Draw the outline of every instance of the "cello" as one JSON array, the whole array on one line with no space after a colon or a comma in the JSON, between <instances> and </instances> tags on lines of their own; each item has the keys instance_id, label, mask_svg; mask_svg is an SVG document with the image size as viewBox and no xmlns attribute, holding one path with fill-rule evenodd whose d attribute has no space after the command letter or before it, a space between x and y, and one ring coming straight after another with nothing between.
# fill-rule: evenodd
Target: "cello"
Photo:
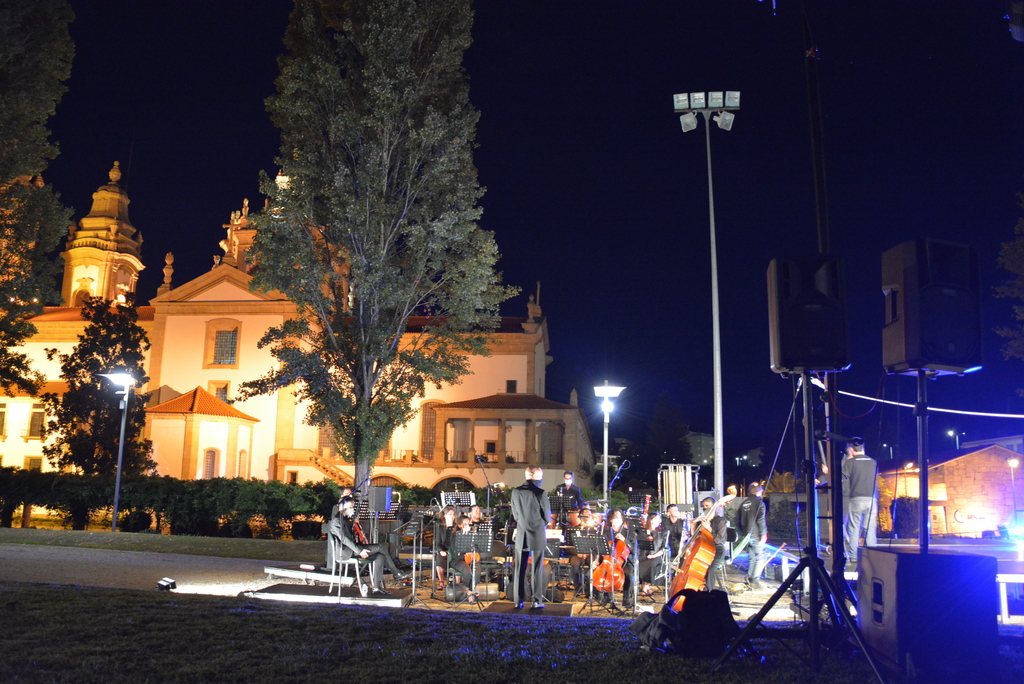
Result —
<instances>
[{"instance_id":1,"label":"cello","mask_svg":"<svg viewBox=\"0 0 1024 684\"><path fill-rule=\"evenodd\" d=\"M605 556L593 571L592 576L592 586L595 591L608 593L622 590L625 580L624 565L630 553L630 549L624 540L615 538L611 556ZM619 530L614 530L616 538L622 529L621 524ZM617 512L620 517L621 512Z\"/></svg>"},{"instance_id":2,"label":"cello","mask_svg":"<svg viewBox=\"0 0 1024 684\"><path fill-rule=\"evenodd\" d=\"M699 524L690 539L676 557L674 565L683 559L669 589L669 600L679 592L685 589L699 590L705 586L705 579L707 572L714 560L716 551L714 538L708 524L713 516L716 508L734 499L735 495L726 495L695 519ZM678 612L682 607L685 597L679 596L672 605L672 610Z\"/></svg>"}]
</instances>

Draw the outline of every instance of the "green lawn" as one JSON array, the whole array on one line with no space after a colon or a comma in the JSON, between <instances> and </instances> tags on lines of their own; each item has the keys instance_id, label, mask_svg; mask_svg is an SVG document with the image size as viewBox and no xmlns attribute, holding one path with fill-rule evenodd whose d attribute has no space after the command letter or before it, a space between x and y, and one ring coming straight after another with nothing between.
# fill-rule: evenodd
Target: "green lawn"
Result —
<instances>
[{"instance_id":1,"label":"green lawn","mask_svg":"<svg viewBox=\"0 0 1024 684\"><path fill-rule=\"evenodd\" d=\"M714 682L718 684L802 683L859 684L870 681L870 671L862 659L830 658L817 676L774 641L763 644L764 663L751 656L731 660L720 673L710 674L711 661L642 653L625 620L614 619L525 617L439 611L283 604L246 599L15 583L0 584L0 682L65 682L78 684L118 682L450 682L464 684L499 682Z\"/></svg>"},{"instance_id":2,"label":"green lawn","mask_svg":"<svg viewBox=\"0 0 1024 684\"><path fill-rule=\"evenodd\" d=\"M299 562L322 559L324 552L324 541L293 541L161 535L145 533L115 533L107 531L76 531L45 529L0 528L0 543L12 543L97 548L130 551L142 551L288 562Z\"/></svg>"}]
</instances>

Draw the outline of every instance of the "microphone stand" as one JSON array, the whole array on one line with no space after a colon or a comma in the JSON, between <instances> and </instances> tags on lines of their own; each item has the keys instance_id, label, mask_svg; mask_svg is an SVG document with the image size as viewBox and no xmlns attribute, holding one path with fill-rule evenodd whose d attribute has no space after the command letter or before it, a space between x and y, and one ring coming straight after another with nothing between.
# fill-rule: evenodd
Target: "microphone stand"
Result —
<instances>
[{"instance_id":1,"label":"microphone stand","mask_svg":"<svg viewBox=\"0 0 1024 684\"><path fill-rule=\"evenodd\" d=\"M492 486L489 480L487 473L486 467L484 467L484 462L482 458L478 453L475 456L478 463L480 464L481 470L485 478L485 482L487 483L487 507L489 511L491 508L491 490Z\"/></svg>"}]
</instances>

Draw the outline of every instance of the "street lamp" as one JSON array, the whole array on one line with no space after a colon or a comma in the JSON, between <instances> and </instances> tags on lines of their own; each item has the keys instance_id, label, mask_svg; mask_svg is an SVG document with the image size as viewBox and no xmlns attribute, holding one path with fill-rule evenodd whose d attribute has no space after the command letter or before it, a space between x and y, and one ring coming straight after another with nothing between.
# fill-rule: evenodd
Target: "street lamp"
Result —
<instances>
[{"instance_id":1,"label":"street lamp","mask_svg":"<svg viewBox=\"0 0 1024 684\"><path fill-rule=\"evenodd\" d=\"M1015 470L1020 464L1018 457L1009 457L1006 461L1008 466L1010 467L1011 481L1011 489L1014 512L1014 528L1019 527L1018 519L1017 506L1015 487Z\"/></svg>"},{"instance_id":2,"label":"street lamp","mask_svg":"<svg viewBox=\"0 0 1024 684\"><path fill-rule=\"evenodd\" d=\"M955 440L956 449L959 450L960 446L959 438L961 434L957 431L951 429L947 431L947 435L954 438Z\"/></svg>"},{"instance_id":3,"label":"street lamp","mask_svg":"<svg viewBox=\"0 0 1024 684\"><path fill-rule=\"evenodd\" d=\"M135 383L135 379L129 374L122 372L98 375L104 377L123 389L118 393L122 398L119 407L122 411L122 416L120 430L120 437L118 445L118 452L112 520L112 531L116 533L119 505L119 499L124 447L126 422L130 392Z\"/></svg>"},{"instance_id":4,"label":"street lamp","mask_svg":"<svg viewBox=\"0 0 1024 684\"><path fill-rule=\"evenodd\" d=\"M607 379L603 385L594 387L595 395L603 399L601 406L604 415L603 448L604 494L604 498L606 505L610 505L608 462L609 421L614 405L611 399L618 397L625 387L609 386Z\"/></svg>"},{"instance_id":5,"label":"street lamp","mask_svg":"<svg viewBox=\"0 0 1024 684\"><path fill-rule=\"evenodd\" d=\"M739 109L740 91L712 91L676 94L673 98L675 112L681 114L680 121L683 133L697 128L697 113L702 114L705 120L710 231L711 272L712 286L714 414L714 488L720 496L724 491L724 441L722 393L720 327L717 258L714 203L710 138L710 123L713 119L722 130L731 130L735 116L732 112Z\"/></svg>"}]
</instances>

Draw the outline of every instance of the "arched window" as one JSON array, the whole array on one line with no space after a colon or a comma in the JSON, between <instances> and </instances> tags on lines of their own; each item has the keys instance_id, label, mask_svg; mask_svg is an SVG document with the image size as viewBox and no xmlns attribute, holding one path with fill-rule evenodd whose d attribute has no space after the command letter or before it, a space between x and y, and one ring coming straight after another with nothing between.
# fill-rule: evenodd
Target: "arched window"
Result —
<instances>
[{"instance_id":1,"label":"arched window","mask_svg":"<svg viewBox=\"0 0 1024 684\"><path fill-rule=\"evenodd\" d=\"M437 484L434 489L441 491L472 491L476 486L470 481L461 477L450 477L444 479Z\"/></svg>"},{"instance_id":2,"label":"arched window","mask_svg":"<svg viewBox=\"0 0 1024 684\"><path fill-rule=\"evenodd\" d=\"M394 487L403 485L402 481L397 478L390 476L379 476L371 478L371 485L379 487Z\"/></svg>"},{"instance_id":3,"label":"arched window","mask_svg":"<svg viewBox=\"0 0 1024 684\"><path fill-rule=\"evenodd\" d=\"M436 442L436 434L437 416L434 407L444 404L440 401L429 401L422 404L420 410L421 414L420 427L420 459L424 461L429 461L433 459Z\"/></svg>"},{"instance_id":4,"label":"arched window","mask_svg":"<svg viewBox=\"0 0 1024 684\"><path fill-rule=\"evenodd\" d=\"M202 479L212 479L217 477L218 467L218 451L215 449L207 449L204 454L204 458L202 475Z\"/></svg>"}]
</instances>

